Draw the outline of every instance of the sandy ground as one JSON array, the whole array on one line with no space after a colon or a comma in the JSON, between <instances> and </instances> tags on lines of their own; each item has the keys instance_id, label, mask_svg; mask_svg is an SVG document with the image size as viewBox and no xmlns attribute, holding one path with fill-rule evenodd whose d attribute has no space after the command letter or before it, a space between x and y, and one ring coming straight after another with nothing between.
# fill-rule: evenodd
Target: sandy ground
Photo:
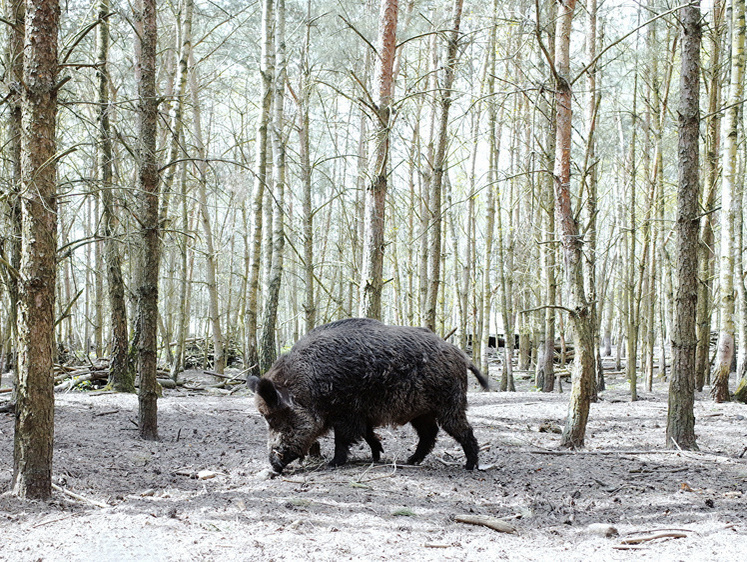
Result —
<instances>
[{"instance_id":1,"label":"sandy ground","mask_svg":"<svg viewBox=\"0 0 747 562\"><path fill-rule=\"evenodd\" d=\"M371 465L369 449L360 446L351 451L352 463L334 470L316 463L292 464L283 476L267 480L266 428L247 391L224 396L182 389L167 391L159 402L159 442L143 442L136 436L137 396L106 393L69 393L56 396L55 485L81 496L80 500L58 490L50 502L22 502L8 493L12 468L13 417L0 413L0 561L142 560L175 561L200 560L445 560L746 560L747 536L747 407L738 403L715 404L704 394L696 399L696 427L700 453L665 451L666 383L659 382L653 393L642 392L640 402L627 401L624 381L611 378L612 386L591 409L585 451L575 454L557 449L569 395L530 392L528 380L520 381L518 393L470 392L469 415L482 450L479 471L464 471L462 451L452 439L442 433L434 451L420 467L401 466L416 442L410 428L379 429L385 451L381 464ZM517 528L514 535L456 521L461 514L500 518ZM323 440L322 451L331 456L332 440Z\"/></svg>"}]
</instances>

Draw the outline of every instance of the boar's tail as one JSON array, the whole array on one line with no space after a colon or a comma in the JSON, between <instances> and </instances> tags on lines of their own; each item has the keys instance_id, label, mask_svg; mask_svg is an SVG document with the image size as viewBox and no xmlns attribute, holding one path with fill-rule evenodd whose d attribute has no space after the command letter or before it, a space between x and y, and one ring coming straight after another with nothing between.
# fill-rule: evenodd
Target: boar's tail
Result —
<instances>
[{"instance_id":1,"label":"boar's tail","mask_svg":"<svg viewBox=\"0 0 747 562\"><path fill-rule=\"evenodd\" d=\"M474 374L482 388L485 390L489 390L490 389L488 380L484 377L480 371L474 364L470 363L468 369Z\"/></svg>"}]
</instances>

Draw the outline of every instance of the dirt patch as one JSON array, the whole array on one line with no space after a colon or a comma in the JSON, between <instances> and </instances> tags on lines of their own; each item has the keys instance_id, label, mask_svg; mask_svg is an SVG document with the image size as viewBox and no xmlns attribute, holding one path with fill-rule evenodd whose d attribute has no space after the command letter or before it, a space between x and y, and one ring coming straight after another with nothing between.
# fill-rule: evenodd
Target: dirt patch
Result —
<instances>
[{"instance_id":1,"label":"dirt patch","mask_svg":"<svg viewBox=\"0 0 747 562\"><path fill-rule=\"evenodd\" d=\"M56 396L55 484L99 505L56 491L50 502L22 502L7 493L11 479L13 417L0 413L0 509L1 560L390 560L397 556L417 560L518 560L663 559L743 560L747 534L747 459L739 457L747 446L747 407L736 403L715 404L702 394L696 399L696 429L701 453L671 452L663 449L667 405L665 382L633 404L627 401L624 382L610 377L611 389L592 407L587 436L588 450L576 454L557 449L569 395L531 392L527 381L520 381L518 393L470 392L468 414L481 447L481 471L465 472L461 447L442 433L433 453L418 468L400 465L415 446L415 434L408 428L378 430L384 447L383 463L371 465L368 447L354 447L349 464L336 470L311 462L291 465L284 476L268 480L261 477L268 467L265 426L248 393L219 396L184 390L167 391L159 403L159 442L143 442L136 436L137 396L120 394L72 393ZM516 527L516 535L454 521L457 515L497 517ZM322 452L332 455L332 440L322 440ZM603 536L611 525L620 535Z\"/></svg>"}]
</instances>

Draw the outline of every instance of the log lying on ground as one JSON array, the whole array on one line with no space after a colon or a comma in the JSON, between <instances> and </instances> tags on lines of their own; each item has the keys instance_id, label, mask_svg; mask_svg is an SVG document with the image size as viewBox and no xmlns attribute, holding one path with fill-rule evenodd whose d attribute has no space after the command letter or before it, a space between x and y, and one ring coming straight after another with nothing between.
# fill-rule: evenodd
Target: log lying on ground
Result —
<instances>
[{"instance_id":1,"label":"log lying on ground","mask_svg":"<svg viewBox=\"0 0 747 562\"><path fill-rule=\"evenodd\" d=\"M95 381L108 380L108 370L102 371L88 371L88 374L82 374L78 376L73 376L61 383L55 385L54 390L56 392L64 392L68 391L84 382L91 382Z\"/></svg>"}]
</instances>

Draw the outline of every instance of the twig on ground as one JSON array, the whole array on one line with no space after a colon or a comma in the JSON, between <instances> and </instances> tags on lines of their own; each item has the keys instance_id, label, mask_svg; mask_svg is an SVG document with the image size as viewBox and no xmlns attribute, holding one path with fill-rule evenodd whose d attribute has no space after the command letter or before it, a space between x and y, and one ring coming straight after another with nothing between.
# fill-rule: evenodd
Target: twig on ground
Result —
<instances>
[{"instance_id":1,"label":"twig on ground","mask_svg":"<svg viewBox=\"0 0 747 562\"><path fill-rule=\"evenodd\" d=\"M54 484L51 485L53 489L69 496L70 497L83 502L88 503L97 507L105 508L110 506L102 502L92 499L83 496L66 489Z\"/></svg>"},{"instance_id":2,"label":"twig on ground","mask_svg":"<svg viewBox=\"0 0 747 562\"><path fill-rule=\"evenodd\" d=\"M648 542L664 538L686 538L689 536L687 533L675 531L669 531L667 532L662 532L644 536L624 539L621 540L621 544L626 545L636 545L641 543Z\"/></svg>"},{"instance_id":3,"label":"twig on ground","mask_svg":"<svg viewBox=\"0 0 747 562\"><path fill-rule=\"evenodd\" d=\"M485 526L499 532L508 533L512 534L517 533L517 529L512 525L500 519L486 516L480 516L464 514L455 516L455 521L468 524Z\"/></svg>"},{"instance_id":4,"label":"twig on ground","mask_svg":"<svg viewBox=\"0 0 747 562\"><path fill-rule=\"evenodd\" d=\"M119 413L119 410L113 410L109 411L101 412L94 413L94 417L97 417L109 415Z\"/></svg>"}]
</instances>

